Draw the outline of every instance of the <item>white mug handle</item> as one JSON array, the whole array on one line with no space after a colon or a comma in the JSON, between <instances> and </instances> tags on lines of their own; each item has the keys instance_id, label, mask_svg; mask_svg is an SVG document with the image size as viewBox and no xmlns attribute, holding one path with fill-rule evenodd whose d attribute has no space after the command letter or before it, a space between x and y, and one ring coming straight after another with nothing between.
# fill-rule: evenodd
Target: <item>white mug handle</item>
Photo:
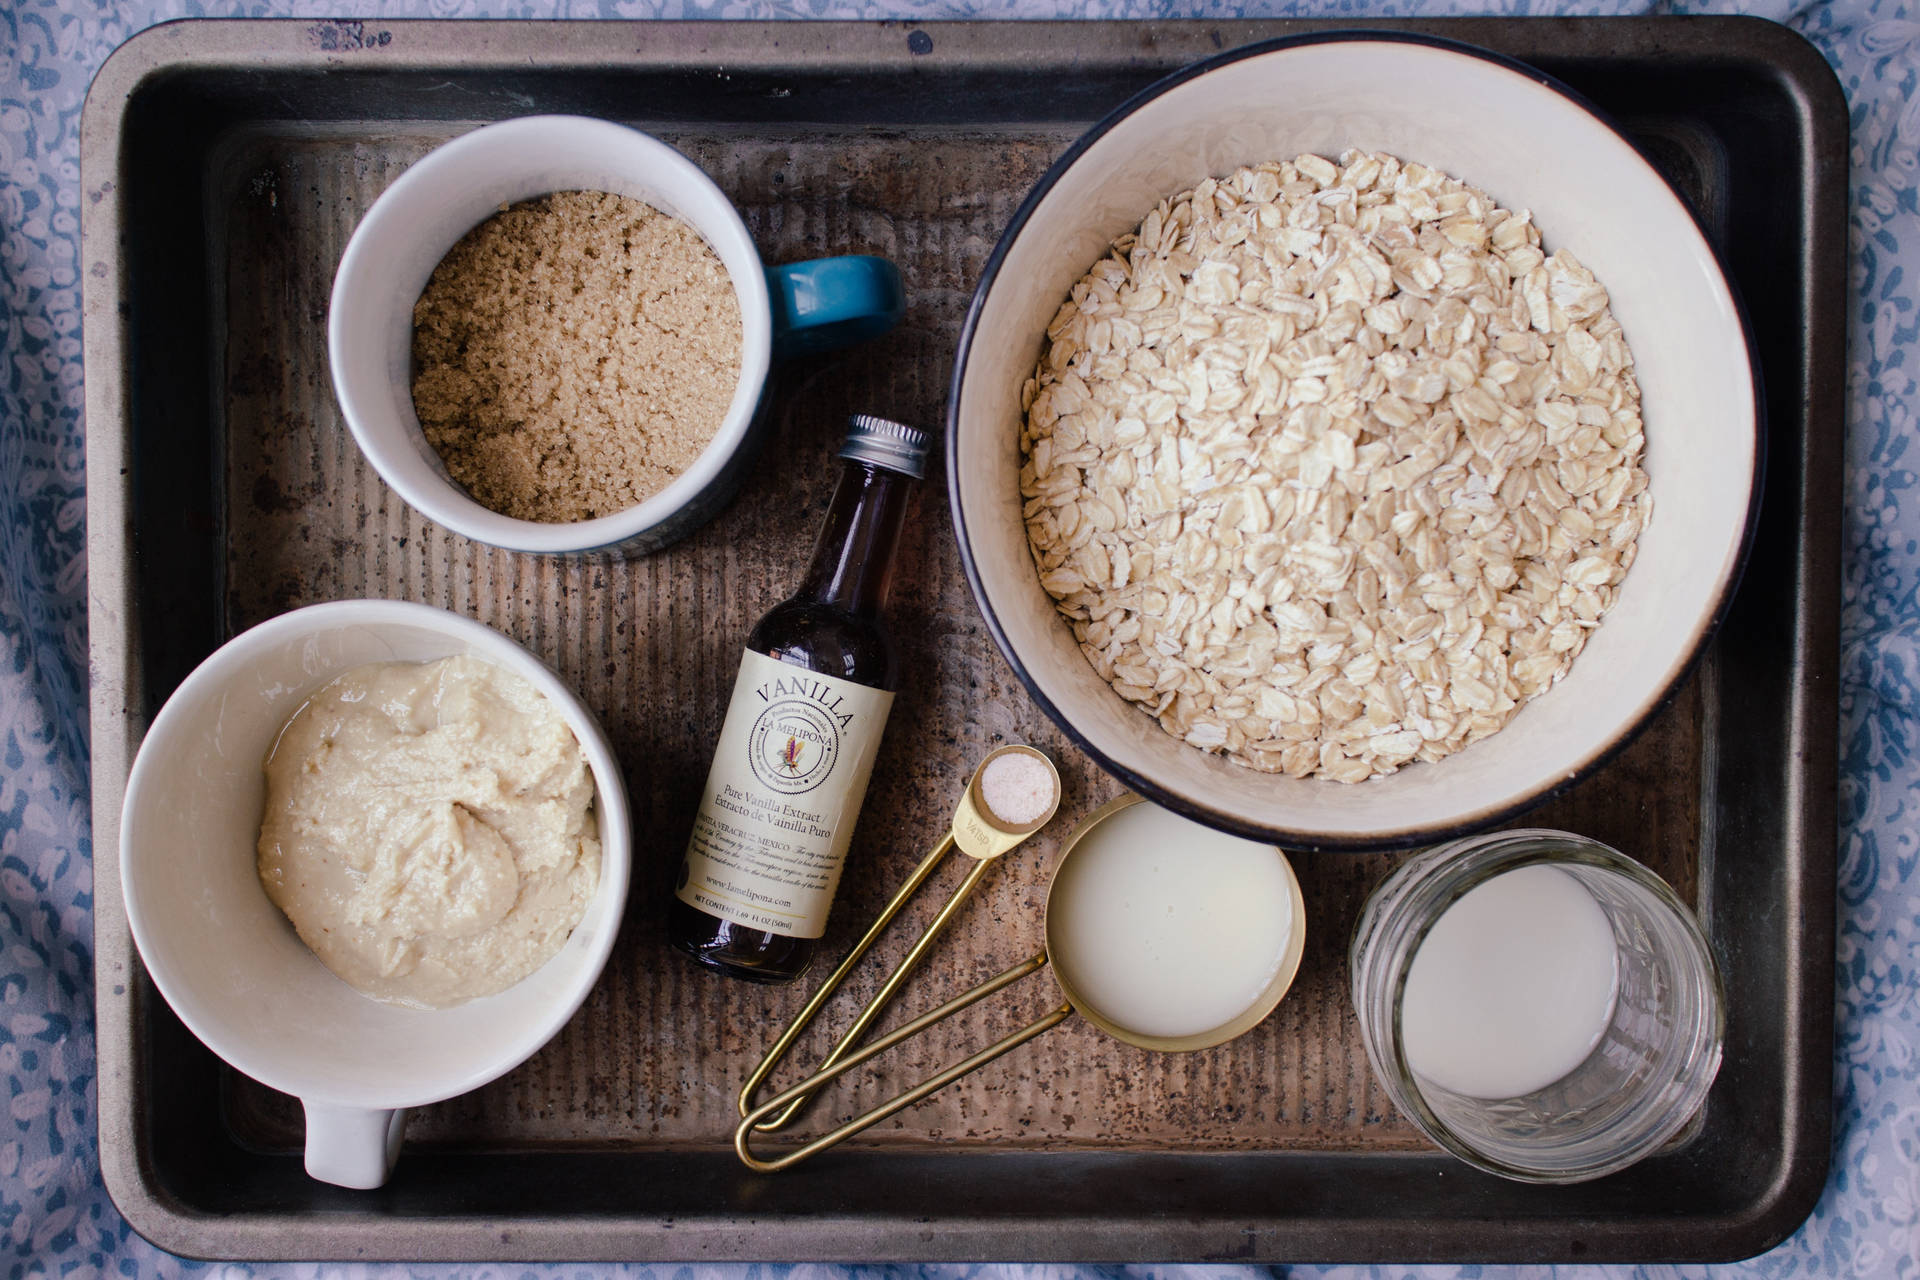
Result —
<instances>
[{"instance_id":1,"label":"white mug handle","mask_svg":"<svg viewBox=\"0 0 1920 1280\"><path fill-rule=\"evenodd\" d=\"M306 1118L305 1169L316 1180L354 1189L375 1189L385 1183L399 1154L407 1112L403 1110L373 1110L302 1100Z\"/></svg>"}]
</instances>

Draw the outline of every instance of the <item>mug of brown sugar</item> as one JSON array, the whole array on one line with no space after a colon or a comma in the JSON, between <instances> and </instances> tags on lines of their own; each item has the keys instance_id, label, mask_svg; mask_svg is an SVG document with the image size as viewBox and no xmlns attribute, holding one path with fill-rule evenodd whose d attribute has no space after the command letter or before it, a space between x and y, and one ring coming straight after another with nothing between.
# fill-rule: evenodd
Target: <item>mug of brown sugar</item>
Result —
<instances>
[{"instance_id":1,"label":"mug of brown sugar","mask_svg":"<svg viewBox=\"0 0 1920 1280\"><path fill-rule=\"evenodd\" d=\"M329 355L337 400L356 441L376 470L416 510L457 534L506 549L543 552L651 551L696 529L726 505L764 433L763 392L774 361L881 335L905 311L902 284L893 264L872 256L844 256L766 267L734 204L698 166L671 146L626 126L584 117L535 116L485 126L441 146L417 162L378 198L352 234L336 274L328 321Z\"/></svg>"}]
</instances>

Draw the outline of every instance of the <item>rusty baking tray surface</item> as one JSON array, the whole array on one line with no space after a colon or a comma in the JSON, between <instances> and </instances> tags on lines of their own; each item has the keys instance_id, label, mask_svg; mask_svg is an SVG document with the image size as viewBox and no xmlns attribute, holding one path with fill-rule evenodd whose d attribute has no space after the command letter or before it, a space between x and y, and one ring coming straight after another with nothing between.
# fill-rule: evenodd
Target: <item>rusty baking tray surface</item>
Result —
<instances>
[{"instance_id":1,"label":"rusty baking tray surface","mask_svg":"<svg viewBox=\"0 0 1920 1280\"><path fill-rule=\"evenodd\" d=\"M734 1088L805 991L723 984L667 953L661 911L748 624L791 586L824 502L834 433L853 409L938 424L955 338L980 266L1028 187L1085 126L1162 74L1223 47L1328 24L598 24L192 22L150 30L113 56L92 88L83 137L101 1144L107 1186L136 1229L172 1251L233 1258L1068 1259L1698 1259L1753 1253L1792 1231L1818 1195L1827 1162L1835 809L1835 695L1846 147L1843 100L1818 54L1785 29L1742 18L1393 23L1485 45L1542 66L1616 114L1702 213L1752 311L1768 393L1767 495L1752 564L1722 635L1668 711L1608 769L1528 818L1586 832L1651 862L1700 905L1730 981L1727 1064L1695 1133L1637 1170L1576 1189L1526 1188L1481 1176L1427 1149L1372 1083L1345 998L1345 930L1391 856L1300 856L1313 934L1296 991L1257 1033L1200 1055L1147 1056L1081 1028L1060 1031L802 1170L770 1179L747 1174L728 1150ZM562 1035L526 1066L478 1093L416 1113L396 1179L379 1193L347 1193L304 1178L297 1106L222 1068L175 1020L137 965L118 894L118 812L129 758L158 703L224 637L293 606L354 596L412 597L475 616L529 644L595 707L623 755L641 836L629 920L603 982ZM322 333L328 285L346 236L378 191L433 145L482 121L551 110L634 122L686 148L739 204L768 261L873 251L898 261L911 288L908 321L886 341L788 371L777 385L775 437L732 508L698 536L647 560L578 564L469 545L418 517L360 461L329 394ZM906 674L826 952L845 946L935 835L972 763L994 742L1031 739L1059 755L1068 787L1061 821L1000 868L900 1005L919 1008L1033 950L1047 872L1064 831L1117 789L1052 730L994 652L961 579L938 479L928 480L906 543L892 612ZM886 1079L841 1094L841 1114L930 1063L959 1057L964 1026L902 1053ZM1038 984L969 1023L1009 1026L1048 997Z\"/></svg>"}]
</instances>

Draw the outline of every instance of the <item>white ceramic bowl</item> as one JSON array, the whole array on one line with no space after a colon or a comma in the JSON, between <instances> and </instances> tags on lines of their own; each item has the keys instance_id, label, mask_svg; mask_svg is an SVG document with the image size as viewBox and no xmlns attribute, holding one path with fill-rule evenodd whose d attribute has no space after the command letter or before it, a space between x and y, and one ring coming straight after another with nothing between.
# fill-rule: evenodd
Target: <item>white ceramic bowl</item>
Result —
<instances>
[{"instance_id":1,"label":"white ceramic bowl","mask_svg":"<svg viewBox=\"0 0 1920 1280\"><path fill-rule=\"evenodd\" d=\"M355 439L372 464L409 504L438 523L466 537L516 551L565 552L620 545L642 550L663 544L714 515L735 487L736 459L745 459L772 352L772 325L764 269L747 229L728 199L697 165L664 143L622 125L583 117L541 116L506 121L467 133L423 157L381 194L354 231L337 271L329 309L328 342L336 396ZM543 523L516 519L484 508L453 481L420 429L411 398L412 309L436 266L464 234L506 205L560 190L605 190L640 200L695 227L721 260L733 281L742 321L741 371L732 402L714 439L690 467L659 493L624 511L586 521Z\"/></svg>"},{"instance_id":2,"label":"white ceramic bowl","mask_svg":"<svg viewBox=\"0 0 1920 1280\"><path fill-rule=\"evenodd\" d=\"M1704 645L1732 593L1758 500L1760 422L1749 333L1717 259L1682 200L1641 154L1587 104L1539 72L1494 55L1430 38L1349 33L1276 40L1201 62L1148 89L1085 135L1036 186L990 259L962 336L947 415L949 487L964 565L992 635L1036 699L1103 766L1160 803L1220 828L1297 847L1356 848L1414 844L1489 825L1593 768L1659 708ZM1550 250L1569 245L1607 287L1638 365L1654 513L1614 607L1561 683L1521 711L1502 731L1450 757L1356 785L1258 774L1182 744L1113 692L1090 667L1040 585L1026 542L1017 483L1021 384L1036 364L1046 325L1075 281L1161 199L1243 165L1354 148L1384 151L1439 168L1534 216Z\"/></svg>"},{"instance_id":3,"label":"white ceramic bowl","mask_svg":"<svg viewBox=\"0 0 1920 1280\"><path fill-rule=\"evenodd\" d=\"M328 317L329 358L337 400L360 448L387 482L415 509L462 536L507 549L533 552L650 551L685 535L716 515L733 494L767 430L762 401L773 362L879 335L897 322L905 308L898 271L882 259L855 254L766 267L738 210L700 167L669 145L634 129L600 119L556 115L523 117L478 128L425 155L380 195L355 229L336 273ZM456 484L420 428L412 400L412 308L441 259L468 231L508 204L566 190L603 191L639 200L693 227L710 246L730 274L742 325L740 370L732 399L715 436L692 464L662 490L629 509L581 522L545 523L517 519L487 509Z\"/></svg>"},{"instance_id":4,"label":"white ceramic bowl","mask_svg":"<svg viewBox=\"0 0 1920 1280\"><path fill-rule=\"evenodd\" d=\"M612 749L593 716L551 671L509 638L477 622L429 606L393 601L346 601L311 606L270 620L233 639L202 663L172 695L148 730L130 773L123 813L121 864L127 913L137 948L158 989L188 1028L222 1058L249 1077L303 1100L307 1113L309 1172L349 1187L379 1185L397 1152L403 1110L464 1093L508 1071L534 1053L568 1021L594 984L611 950L627 896L632 840L625 788ZM266 799L263 762L281 729L311 693L347 668L373 661L426 661L466 653L526 678L559 708L584 750L594 779L602 848L600 879L585 915L559 953L526 979L494 995L442 1010L404 1007L363 996L323 966L265 894L256 876L255 850Z\"/></svg>"}]
</instances>

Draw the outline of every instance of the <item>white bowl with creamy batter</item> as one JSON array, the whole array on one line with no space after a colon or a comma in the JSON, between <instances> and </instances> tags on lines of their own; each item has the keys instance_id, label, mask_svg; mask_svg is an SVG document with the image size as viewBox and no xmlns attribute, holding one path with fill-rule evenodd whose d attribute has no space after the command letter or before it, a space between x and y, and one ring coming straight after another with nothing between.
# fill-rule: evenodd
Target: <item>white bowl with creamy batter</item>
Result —
<instances>
[{"instance_id":1,"label":"white bowl with creamy batter","mask_svg":"<svg viewBox=\"0 0 1920 1280\"><path fill-rule=\"evenodd\" d=\"M122 886L134 940L155 986L189 1029L236 1070L303 1101L307 1119L307 1169L314 1177L348 1187L383 1184L398 1152L405 1110L467 1092L505 1073L533 1054L570 1019L595 983L610 952L625 904L631 859L630 817L618 763L596 719L553 672L513 641L480 623L423 605L393 601L347 601L316 605L275 618L235 638L202 663L169 699L147 732L129 778L122 825ZM448 1008L417 1007L370 998L332 974L303 942L262 888L255 857L267 787L262 765L287 723L312 694L350 668L373 662L423 662L460 655L482 659L528 682L557 708L580 744L593 778L601 848L598 882L578 924L553 958L506 990Z\"/></svg>"}]
</instances>

